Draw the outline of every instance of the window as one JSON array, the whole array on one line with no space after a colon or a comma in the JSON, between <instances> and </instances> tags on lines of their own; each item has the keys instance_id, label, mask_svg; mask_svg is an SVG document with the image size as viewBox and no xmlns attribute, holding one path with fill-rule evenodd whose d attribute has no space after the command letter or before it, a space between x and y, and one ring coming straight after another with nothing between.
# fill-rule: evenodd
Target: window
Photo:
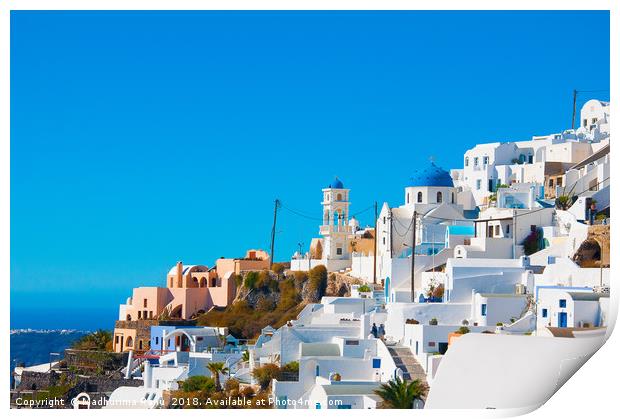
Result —
<instances>
[{"instance_id":1,"label":"window","mask_svg":"<svg viewBox=\"0 0 620 419\"><path fill-rule=\"evenodd\" d=\"M387 238L383 237L383 245L387 244L386 243L386 239Z\"/></svg>"},{"instance_id":2,"label":"window","mask_svg":"<svg viewBox=\"0 0 620 419\"><path fill-rule=\"evenodd\" d=\"M596 123L598 119L596 118L592 118L592 124L595 124Z\"/></svg>"},{"instance_id":3,"label":"window","mask_svg":"<svg viewBox=\"0 0 620 419\"><path fill-rule=\"evenodd\" d=\"M411 194L407 193L406 198L407 205L409 203L410 199L410 195Z\"/></svg>"},{"instance_id":4,"label":"window","mask_svg":"<svg viewBox=\"0 0 620 419\"><path fill-rule=\"evenodd\" d=\"M587 123L587 119L584 119L583 121L583 125L585 128L588 124Z\"/></svg>"},{"instance_id":5,"label":"window","mask_svg":"<svg viewBox=\"0 0 620 419\"><path fill-rule=\"evenodd\" d=\"M482 304L481 307L481 314L482 316L486 316L487 314L487 304Z\"/></svg>"},{"instance_id":6,"label":"window","mask_svg":"<svg viewBox=\"0 0 620 419\"><path fill-rule=\"evenodd\" d=\"M556 183L558 187L561 187L562 185L562 178L560 177L561 178L557 178Z\"/></svg>"},{"instance_id":7,"label":"window","mask_svg":"<svg viewBox=\"0 0 620 419\"><path fill-rule=\"evenodd\" d=\"M117 334L115 337L115 342L117 345L119 341L119 337Z\"/></svg>"},{"instance_id":8,"label":"window","mask_svg":"<svg viewBox=\"0 0 620 419\"><path fill-rule=\"evenodd\" d=\"M143 307L146 308L147 306L147 301L146 297L143 301Z\"/></svg>"},{"instance_id":9,"label":"window","mask_svg":"<svg viewBox=\"0 0 620 419\"><path fill-rule=\"evenodd\" d=\"M336 249L336 251L337 255L342 255L342 247L341 249L340 247Z\"/></svg>"},{"instance_id":10,"label":"window","mask_svg":"<svg viewBox=\"0 0 620 419\"><path fill-rule=\"evenodd\" d=\"M420 342L416 341L415 346L415 354L418 355L419 351L419 343Z\"/></svg>"},{"instance_id":11,"label":"window","mask_svg":"<svg viewBox=\"0 0 620 419\"><path fill-rule=\"evenodd\" d=\"M510 232L510 226L508 223L506 226L506 236L508 236Z\"/></svg>"},{"instance_id":12,"label":"window","mask_svg":"<svg viewBox=\"0 0 620 419\"><path fill-rule=\"evenodd\" d=\"M451 203L454 204L455 204L455 195L453 191L451 194Z\"/></svg>"},{"instance_id":13,"label":"window","mask_svg":"<svg viewBox=\"0 0 620 419\"><path fill-rule=\"evenodd\" d=\"M495 236L499 237L500 235L500 225L496 225L495 228Z\"/></svg>"},{"instance_id":14,"label":"window","mask_svg":"<svg viewBox=\"0 0 620 419\"><path fill-rule=\"evenodd\" d=\"M422 202L423 198L422 192L418 192L417 197L417 202L420 203Z\"/></svg>"},{"instance_id":15,"label":"window","mask_svg":"<svg viewBox=\"0 0 620 419\"><path fill-rule=\"evenodd\" d=\"M528 155L528 163L531 164L533 163L533 155Z\"/></svg>"},{"instance_id":16,"label":"window","mask_svg":"<svg viewBox=\"0 0 620 419\"><path fill-rule=\"evenodd\" d=\"M320 374L320 368L318 364L315 369L315 375L318 377Z\"/></svg>"},{"instance_id":17,"label":"window","mask_svg":"<svg viewBox=\"0 0 620 419\"><path fill-rule=\"evenodd\" d=\"M489 163L489 158L488 156L484 156L483 159L483 164L486 165Z\"/></svg>"},{"instance_id":18,"label":"window","mask_svg":"<svg viewBox=\"0 0 620 419\"><path fill-rule=\"evenodd\" d=\"M479 157L474 157L474 163L473 161L474 166L478 166L479 159L477 158Z\"/></svg>"},{"instance_id":19,"label":"window","mask_svg":"<svg viewBox=\"0 0 620 419\"><path fill-rule=\"evenodd\" d=\"M547 318L548 316L548 310L545 308L543 308L542 311L542 316L543 318Z\"/></svg>"},{"instance_id":20,"label":"window","mask_svg":"<svg viewBox=\"0 0 620 419\"><path fill-rule=\"evenodd\" d=\"M143 348L143 341L141 340L139 340L139 350L142 350Z\"/></svg>"},{"instance_id":21,"label":"window","mask_svg":"<svg viewBox=\"0 0 620 419\"><path fill-rule=\"evenodd\" d=\"M559 307L562 308L566 308L566 300L564 299L560 299L559 302Z\"/></svg>"},{"instance_id":22,"label":"window","mask_svg":"<svg viewBox=\"0 0 620 419\"><path fill-rule=\"evenodd\" d=\"M379 358L373 358L373 368L381 368L381 359Z\"/></svg>"},{"instance_id":23,"label":"window","mask_svg":"<svg viewBox=\"0 0 620 419\"><path fill-rule=\"evenodd\" d=\"M383 224L386 224L386 217L383 217Z\"/></svg>"},{"instance_id":24,"label":"window","mask_svg":"<svg viewBox=\"0 0 620 419\"><path fill-rule=\"evenodd\" d=\"M476 190L480 190L481 188L481 181L482 180L478 179L476 181Z\"/></svg>"},{"instance_id":25,"label":"window","mask_svg":"<svg viewBox=\"0 0 620 419\"><path fill-rule=\"evenodd\" d=\"M354 346L360 345L359 344L359 340L345 340L345 345Z\"/></svg>"},{"instance_id":26,"label":"window","mask_svg":"<svg viewBox=\"0 0 620 419\"><path fill-rule=\"evenodd\" d=\"M465 164L464 162L465 167L468 167L469 165L469 158L467 157L465 157Z\"/></svg>"},{"instance_id":27,"label":"window","mask_svg":"<svg viewBox=\"0 0 620 419\"><path fill-rule=\"evenodd\" d=\"M155 337L155 345L158 345L159 343L159 337Z\"/></svg>"},{"instance_id":28,"label":"window","mask_svg":"<svg viewBox=\"0 0 620 419\"><path fill-rule=\"evenodd\" d=\"M548 184L551 189L554 185L553 178L552 180L550 177L549 182Z\"/></svg>"},{"instance_id":29,"label":"window","mask_svg":"<svg viewBox=\"0 0 620 419\"><path fill-rule=\"evenodd\" d=\"M487 237L493 237L493 233L494 231L493 226L488 226Z\"/></svg>"},{"instance_id":30,"label":"window","mask_svg":"<svg viewBox=\"0 0 620 419\"><path fill-rule=\"evenodd\" d=\"M138 319L141 319L141 311L138 311Z\"/></svg>"},{"instance_id":31,"label":"window","mask_svg":"<svg viewBox=\"0 0 620 419\"><path fill-rule=\"evenodd\" d=\"M321 409L321 403L316 403L315 407L317 408L315 409Z\"/></svg>"},{"instance_id":32,"label":"window","mask_svg":"<svg viewBox=\"0 0 620 419\"><path fill-rule=\"evenodd\" d=\"M443 195L442 197L442 192L437 192L437 203L442 203Z\"/></svg>"},{"instance_id":33,"label":"window","mask_svg":"<svg viewBox=\"0 0 620 419\"><path fill-rule=\"evenodd\" d=\"M429 342L428 341L428 346L431 347L435 347L436 343L433 341Z\"/></svg>"}]
</instances>

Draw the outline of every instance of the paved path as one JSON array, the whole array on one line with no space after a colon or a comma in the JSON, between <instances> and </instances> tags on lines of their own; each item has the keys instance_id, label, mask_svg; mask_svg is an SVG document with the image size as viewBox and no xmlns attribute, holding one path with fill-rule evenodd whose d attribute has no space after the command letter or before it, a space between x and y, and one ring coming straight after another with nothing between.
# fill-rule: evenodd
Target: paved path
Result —
<instances>
[{"instance_id":1,"label":"paved path","mask_svg":"<svg viewBox=\"0 0 620 419\"><path fill-rule=\"evenodd\" d=\"M387 348L395 363L403 372L403 377L406 381L419 380L425 384L428 384L426 380L426 374L408 347L400 346L388 346Z\"/></svg>"}]
</instances>

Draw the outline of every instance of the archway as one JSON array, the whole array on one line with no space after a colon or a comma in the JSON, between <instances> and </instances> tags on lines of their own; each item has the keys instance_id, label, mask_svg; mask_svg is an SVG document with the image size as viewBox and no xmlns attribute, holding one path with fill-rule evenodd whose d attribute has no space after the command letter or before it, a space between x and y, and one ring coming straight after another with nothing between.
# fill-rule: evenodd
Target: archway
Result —
<instances>
[{"instance_id":1,"label":"archway","mask_svg":"<svg viewBox=\"0 0 620 419\"><path fill-rule=\"evenodd\" d=\"M181 318L183 304L178 304L170 313L170 317L173 318Z\"/></svg>"},{"instance_id":2,"label":"archway","mask_svg":"<svg viewBox=\"0 0 620 419\"><path fill-rule=\"evenodd\" d=\"M128 338L127 336L126 345L128 347L133 348L133 339L130 335Z\"/></svg>"},{"instance_id":3,"label":"archway","mask_svg":"<svg viewBox=\"0 0 620 419\"><path fill-rule=\"evenodd\" d=\"M577 264L582 268L595 267L600 266L601 260L601 247L597 240L590 238L582 243L575 254L574 259Z\"/></svg>"}]
</instances>

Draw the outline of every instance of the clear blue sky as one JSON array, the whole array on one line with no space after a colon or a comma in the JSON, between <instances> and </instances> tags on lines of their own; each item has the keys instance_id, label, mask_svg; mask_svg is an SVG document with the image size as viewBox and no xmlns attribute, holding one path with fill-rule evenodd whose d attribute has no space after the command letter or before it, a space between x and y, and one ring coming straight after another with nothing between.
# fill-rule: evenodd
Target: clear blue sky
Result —
<instances>
[{"instance_id":1,"label":"clear blue sky","mask_svg":"<svg viewBox=\"0 0 620 419\"><path fill-rule=\"evenodd\" d=\"M443 168L462 167L462 153L476 143L520 139L570 128L573 89L592 90L609 89L609 16L607 12L522 12L500 13L460 12L13 12L11 16L11 267L12 327L112 327L119 306L135 286L164 284L166 271L177 261L212 265L219 256L242 256L248 247L268 248L274 199L314 217L320 217L321 190L337 174L351 190L352 212L360 211L376 201L400 205L404 186L412 171L433 156ZM318 232L318 222L281 211L279 218L276 260L287 260L302 240L306 245ZM593 96L608 100L608 91L580 96L580 103ZM369 211L360 217L363 224L372 223Z\"/></svg>"}]
</instances>

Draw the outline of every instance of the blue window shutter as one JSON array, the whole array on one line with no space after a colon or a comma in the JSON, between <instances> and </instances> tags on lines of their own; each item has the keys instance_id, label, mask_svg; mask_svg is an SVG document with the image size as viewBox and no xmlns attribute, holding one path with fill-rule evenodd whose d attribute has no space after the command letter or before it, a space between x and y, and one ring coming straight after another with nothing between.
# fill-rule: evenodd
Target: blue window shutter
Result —
<instances>
[{"instance_id":1,"label":"blue window shutter","mask_svg":"<svg viewBox=\"0 0 620 419\"><path fill-rule=\"evenodd\" d=\"M559 307L562 308L566 308L566 300L564 299L560 299L559 302Z\"/></svg>"}]
</instances>

